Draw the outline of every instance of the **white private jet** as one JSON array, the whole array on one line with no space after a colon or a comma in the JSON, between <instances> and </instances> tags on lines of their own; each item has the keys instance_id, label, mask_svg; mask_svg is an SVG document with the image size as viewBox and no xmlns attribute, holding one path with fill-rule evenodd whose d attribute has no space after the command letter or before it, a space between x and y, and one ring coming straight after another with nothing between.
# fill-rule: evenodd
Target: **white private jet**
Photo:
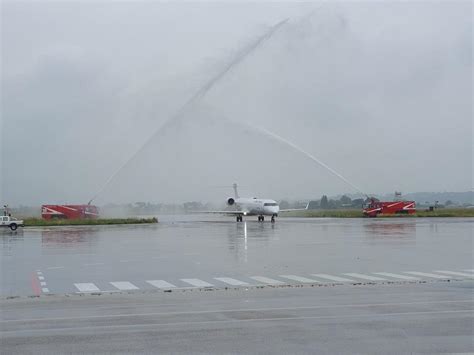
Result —
<instances>
[{"instance_id":1,"label":"white private jet","mask_svg":"<svg viewBox=\"0 0 474 355\"><path fill-rule=\"evenodd\" d=\"M233 206L235 210L215 211L203 211L200 213L212 213L230 215L236 216L236 222L243 222L243 216L258 216L258 221L264 222L265 216L271 216L271 221L273 224L279 212L295 211L308 209L308 204L305 209L296 209L280 210L279 205L275 200L268 199L250 198L239 197L236 183L233 184L234 193L234 197L229 197L226 202L228 206Z\"/></svg>"}]
</instances>

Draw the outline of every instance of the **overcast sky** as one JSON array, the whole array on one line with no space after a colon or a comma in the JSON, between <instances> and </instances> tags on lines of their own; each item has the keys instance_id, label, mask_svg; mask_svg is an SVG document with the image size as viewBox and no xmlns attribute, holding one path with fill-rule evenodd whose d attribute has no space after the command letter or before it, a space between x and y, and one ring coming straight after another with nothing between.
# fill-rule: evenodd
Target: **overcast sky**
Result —
<instances>
[{"instance_id":1,"label":"overcast sky","mask_svg":"<svg viewBox=\"0 0 474 355\"><path fill-rule=\"evenodd\" d=\"M472 78L472 1L412 2L236 3L66 2L2 2L2 70L1 203L32 205L47 203L86 203L121 165L125 164L149 139L149 143L117 175L98 197L95 203L149 201L153 202L216 201L232 194L232 190L215 187L238 182L242 187L241 194L272 198L318 198L323 194L357 193L354 189L309 159L249 126L262 127L284 137L332 167L366 193L472 190ZM202 85L225 68L235 55L266 32L270 26L286 18L290 20L225 76L203 97L169 124L167 130L159 130Z\"/></svg>"}]
</instances>

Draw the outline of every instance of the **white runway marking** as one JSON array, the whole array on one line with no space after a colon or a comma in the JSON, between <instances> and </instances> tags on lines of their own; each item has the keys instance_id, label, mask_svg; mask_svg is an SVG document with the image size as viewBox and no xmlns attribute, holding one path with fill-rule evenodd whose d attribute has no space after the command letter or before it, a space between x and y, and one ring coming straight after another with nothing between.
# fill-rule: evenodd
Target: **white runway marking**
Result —
<instances>
[{"instance_id":1,"label":"white runway marking","mask_svg":"<svg viewBox=\"0 0 474 355\"><path fill-rule=\"evenodd\" d=\"M222 282L235 286L248 285L249 285L248 283L238 280L232 278L224 277L217 277L213 279L215 279Z\"/></svg>"},{"instance_id":2,"label":"white runway marking","mask_svg":"<svg viewBox=\"0 0 474 355\"><path fill-rule=\"evenodd\" d=\"M472 274L464 273L460 272L456 272L440 270L436 270L434 271L440 273L445 274L459 276L467 277L472 278L474 278L474 275Z\"/></svg>"},{"instance_id":3,"label":"white runway marking","mask_svg":"<svg viewBox=\"0 0 474 355\"><path fill-rule=\"evenodd\" d=\"M414 275L419 276L434 278L439 279L445 279L449 278L448 276L444 276L442 275L429 273L413 271L409 271L407 272L403 272L405 273Z\"/></svg>"},{"instance_id":4,"label":"white runway marking","mask_svg":"<svg viewBox=\"0 0 474 355\"><path fill-rule=\"evenodd\" d=\"M40 270L38 270L36 271L37 275L41 288L41 289L43 293L48 293L50 292L48 288L47 289L47 284L44 277L42 271Z\"/></svg>"},{"instance_id":5,"label":"white runway marking","mask_svg":"<svg viewBox=\"0 0 474 355\"><path fill-rule=\"evenodd\" d=\"M75 287L81 292L97 292L101 290L94 284L92 283L74 283Z\"/></svg>"},{"instance_id":6,"label":"white runway marking","mask_svg":"<svg viewBox=\"0 0 474 355\"><path fill-rule=\"evenodd\" d=\"M188 283L194 286L199 287L212 287L215 285L206 282L202 280L198 279L181 279L183 282Z\"/></svg>"},{"instance_id":7,"label":"white runway marking","mask_svg":"<svg viewBox=\"0 0 474 355\"><path fill-rule=\"evenodd\" d=\"M259 282L261 282L265 284L284 284L284 282L261 276L252 276L250 278Z\"/></svg>"},{"instance_id":8,"label":"white runway marking","mask_svg":"<svg viewBox=\"0 0 474 355\"><path fill-rule=\"evenodd\" d=\"M126 281L121 281L117 282L110 282L113 286L120 290L138 290L139 288L131 283Z\"/></svg>"},{"instance_id":9,"label":"white runway marking","mask_svg":"<svg viewBox=\"0 0 474 355\"><path fill-rule=\"evenodd\" d=\"M175 288L176 286L163 280L147 280L146 282L157 288L161 288L166 289L171 288Z\"/></svg>"},{"instance_id":10,"label":"white runway marking","mask_svg":"<svg viewBox=\"0 0 474 355\"><path fill-rule=\"evenodd\" d=\"M415 277L403 275L391 273L385 272L375 272L374 274L385 276L402 279L405 280L411 280L416 281L421 279Z\"/></svg>"},{"instance_id":11,"label":"white runway marking","mask_svg":"<svg viewBox=\"0 0 474 355\"><path fill-rule=\"evenodd\" d=\"M104 263L100 262L96 263L87 263L83 265L85 266L93 266L104 265Z\"/></svg>"},{"instance_id":12,"label":"white runway marking","mask_svg":"<svg viewBox=\"0 0 474 355\"><path fill-rule=\"evenodd\" d=\"M356 273L346 273L344 274L353 277L362 279L372 281L386 281L388 280L383 278L377 277L376 277L368 275Z\"/></svg>"},{"instance_id":13,"label":"white runway marking","mask_svg":"<svg viewBox=\"0 0 474 355\"><path fill-rule=\"evenodd\" d=\"M304 277L299 276L295 275L278 275L281 277L296 281L306 283L320 283L320 281L315 280Z\"/></svg>"},{"instance_id":14,"label":"white runway marking","mask_svg":"<svg viewBox=\"0 0 474 355\"><path fill-rule=\"evenodd\" d=\"M314 276L321 278L327 279L332 281L343 282L354 282L353 280L341 277L331 275L327 274L311 274Z\"/></svg>"}]
</instances>

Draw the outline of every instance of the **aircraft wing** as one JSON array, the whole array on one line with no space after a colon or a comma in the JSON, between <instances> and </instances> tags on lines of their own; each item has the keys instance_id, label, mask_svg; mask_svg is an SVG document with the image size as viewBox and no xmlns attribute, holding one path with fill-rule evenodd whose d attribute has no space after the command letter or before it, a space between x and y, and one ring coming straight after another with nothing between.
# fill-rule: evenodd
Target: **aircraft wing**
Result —
<instances>
[{"instance_id":1,"label":"aircraft wing","mask_svg":"<svg viewBox=\"0 0 474 355\"><path fill-rule=\"evenodd\" d=\"M244 215L247 212L243 211L189 211L192 213L200 214L198 213L205 214L220 214L236 216Z\"/></svg>"},{"instance_id":2,"label":"aircraft wing","mask_svg":"<svg viewBox=\"0 0 474 355\"><path fill-rule=\"evenodd\" d=\"M280 209L279 212L286 212L299 211L303 211L308 210L309 204L309 202L305 208L295 209Z\"/></svg>"}]
</instances>

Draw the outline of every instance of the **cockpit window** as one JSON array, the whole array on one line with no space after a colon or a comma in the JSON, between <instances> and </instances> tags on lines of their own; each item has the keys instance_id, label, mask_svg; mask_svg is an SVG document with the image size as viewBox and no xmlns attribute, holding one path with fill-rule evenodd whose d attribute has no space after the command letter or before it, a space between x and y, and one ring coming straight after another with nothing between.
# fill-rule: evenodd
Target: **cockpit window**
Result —
<instances>
[{"instance_id":1,"label":"cockpit window","mask_svg":"<svg viewBox=\"0 0 474 355\"><path fill-rule=\"evenodd\" d=\"M279 204L275 203L264 203L264 206L276 206Z\"/></svg>"}]
</instances>

